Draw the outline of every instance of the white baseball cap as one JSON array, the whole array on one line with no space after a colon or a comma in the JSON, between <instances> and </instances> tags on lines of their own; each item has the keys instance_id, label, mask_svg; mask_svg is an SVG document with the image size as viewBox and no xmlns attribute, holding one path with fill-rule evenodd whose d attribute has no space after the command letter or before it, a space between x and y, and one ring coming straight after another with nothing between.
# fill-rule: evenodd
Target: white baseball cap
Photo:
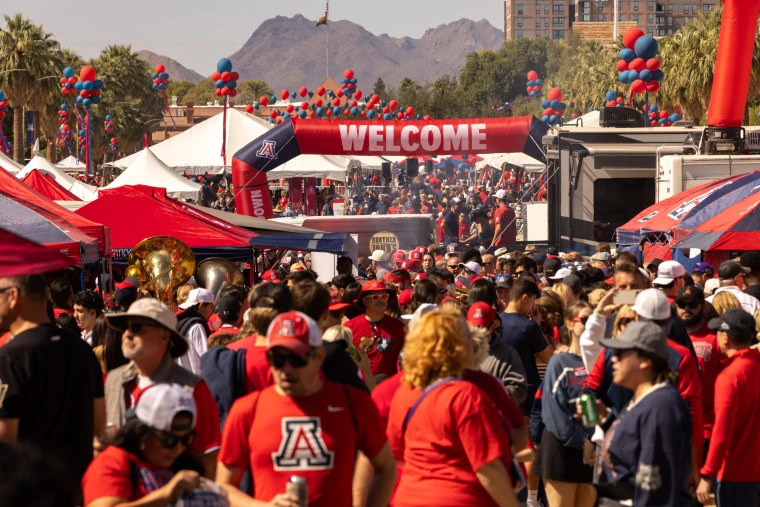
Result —
<instances>
[{"instance_id":1,"label":"white baseball cap","mask_svg":"<svg viewBox=\"0 0 760 507\"><path fill-rule=\"evenodd\" d=\"M505 190L503 189L499 189L494 195L494 197L501 199L504 199L506 196L507 195Z\"/></svg>"},{"instance_id":2,"label":"white baseball cap","mask_svg":"<svg viewBox=\"0 0 760 507\"><path fill-rule=\"evenodd\" d=\"M204 288L198 288L190 291L187 300L182 304L178 307L184 310L189 309L189 308L198 304L205 303L214 303L215 299L214 294L208 290Z\"/></svg>"},{"instance_id":3,"label":"white baseball cap","mask_svg":"<svg viewBox=\"0 0 760 507\"><path fill-rule=\"evenodd\" d=\"M370 260L378 262L386 261L390 260L388 255L385 251L381 250L375 250L370 257Z\"/></svg>"},{"instance_id":4,"label":"white baseball cap","mask_svg":"<svg viewBox=\"0 0 760 507\"><path fill-rule=\"evenodd\" d=\"M673 282L676 278L684 276L686 272L685 268L679 262L670 260L663 262L658 266L657 277L653 282L654 284L663 285L667 285Z\"/></svg>"},{"instance_id":5,"label":"white baseball cap","mask_svg":"<svg viewBox=\"0 0 760 507\"><path fill-rule=\"evenodd\" d=\"M181 357L188 351L188 344L184 336L177 332L177 318L170 308L157 299L149 298L143 298L132 303L126 312L118 313L106 313L104 316L108 325L113 328L122 331L126 328L129 317L143 317L153 321L170 331L172 335L169 351L172 357Z\"/></svg>"},{"instance_id":6,"label":"white baseball cap","mask_svg":"<svg viewBox=\"0 0 760 507\"><path fill-rule=\"evenodd\" d=\"M172 423L177 414L184 412L189 412L192 418L191 427L195 427L197 411L196 403L192 395L180 385L164 383L152 386L143 392L139 398L135 410L135 415L141 422L154 429L167 432L172 430Z\"/></svg>"},{"instance_id":7,"label":"white baseball cap","mask_svg":"<svg viewBox=\"0 0 760 507\"><path fill-rule=\"evenodd\" d=\"M663 320L668 319L671 315L671 311L670 304L666 295L663 291L659 289L652 288L641 291L637 296L632 310L640 316L650 320Z\"/></svg>"},{"instance_id":8,"label":"white baseball cap","mask_svg":"<svg viewBox=\"0 0 760 507\"><path fill-rule=\"evenodd\" d=\"M481 265L476 262L472 261L470 261L466 263L459 263L459 269L463 268L475 273L479 275L481 271Z\"/></svg>"},{"instance_id":9,"label":"white baseball cap","mask_svg":"<svg viewBox=\"0 0 760 507\"><path fill-rule=\"evenodd\" d=\"M558 270L554 276L550 277L549 278L549 279L556 280L562 280L566 277L574 273L573 272L570 268L565 267Z\"/></svg>"}]
</instances>

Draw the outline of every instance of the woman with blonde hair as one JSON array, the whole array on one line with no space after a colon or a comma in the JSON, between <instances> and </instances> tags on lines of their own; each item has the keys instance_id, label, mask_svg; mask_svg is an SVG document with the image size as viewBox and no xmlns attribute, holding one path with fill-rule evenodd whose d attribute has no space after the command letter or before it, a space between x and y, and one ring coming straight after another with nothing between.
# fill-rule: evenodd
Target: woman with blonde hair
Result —
<instances>
[{"instance_id":1,"label":"woman with blonde hair","mask_svg":"<svg viewBox=\"0 0 760 507\"><path fill-rule=\"evenodd\" d=\"M742 308L741 304L736 296L727 291L720 291L713 297L711 302L718 316L722 316L728 309L735 308Z\"/></svg>"},{"instance_id":2,"label":"woman with blonde hair","mask_svg":"<svg viewBox=\"0 0 760 507\"><path fill-rule=\"evenodd\" d=\"M558 283L552 287L552 291L559 296L563 306L563 310L565 310L578 301L577 297L574 295L568 286L562 283Z\"/></svg>"},{"instance_id":3,"label":"woman with blonde hair","mask_svg":"<svg viewBox=\"0 0 760 507\"><path fill-rule=\"evenodd\" d=\"M465 319L457 312L435 311L427 313L407 337L404 349L404 370L401 384L391 402L387 432L394 454L399 464L403 463L403 473L394 497L394 505L398 507L435 505L457 507L464 505L519 507L510 476L512 457L508 427L502 421L496 408L473 383L462 381L463 372L473 361L473 346Z\"/></svg>"}]
</instances>

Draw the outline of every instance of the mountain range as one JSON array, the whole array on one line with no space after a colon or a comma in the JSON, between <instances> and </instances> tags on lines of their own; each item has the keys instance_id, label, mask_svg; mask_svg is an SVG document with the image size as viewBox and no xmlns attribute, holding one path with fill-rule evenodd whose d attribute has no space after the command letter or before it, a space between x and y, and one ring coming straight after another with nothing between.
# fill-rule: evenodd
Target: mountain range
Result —
<instances>
[{"instance_id":1,"label":"mountain range","mask_svg":"<svg viewBox=\"0 0 760 507\"><path fill-rule=\"evenodd\" d=\"M175 60L171 58L157 54L147 50L141 50L136 52L139 58L143 60L153 69L159 64L163 64L172 81L188 81L193 83L197 83L204 79L203 75L193 70L187 68Z\"/></svg>"},{"instance_id":2,"label":"mountain range","mask_svg":"<svg viewBox=\"0 0 760 507\"><path fill-rule=\"evenodd\" d=\"M409 77L420 83L431 82L445 75L457 76L464 65L467 53L499 49L505 40L504 32L485 20L476 21L461 19L429 29L418 39L408 37L394 38L386 34L374 35L359 25L347 20L331 21L329 28L330 65L329 74L337 81L342 78L344 69L352 68L359 80L358 88L369 91L380 76L389 88L395 86L404 78ZM257 79L265 81L277 92L282 89L296 90L303 85L313 90L324 81L326 73L327 26L316 27L316 22L301 15L290 17L278 16L262 23L241 48L229 57L241 79ZM157 63L164 63L172 79L198 82L201 74L185 68L175 61L148 51L139 51L140 56L153 67Z\"/></svg>"}]
</instances>

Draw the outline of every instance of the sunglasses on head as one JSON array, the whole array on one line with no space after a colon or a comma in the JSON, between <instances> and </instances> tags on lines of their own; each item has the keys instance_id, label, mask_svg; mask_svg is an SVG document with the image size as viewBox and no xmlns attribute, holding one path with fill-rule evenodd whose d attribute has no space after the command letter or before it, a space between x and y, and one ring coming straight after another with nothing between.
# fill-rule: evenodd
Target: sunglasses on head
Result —
<instances>
[{"instance_id":1,"label":"sunglasses on head","mask_svg":"<svg viewBox=\"0 0 760 507\"><path fill-rule=\"evenodd\" d=\"M376 293L374 294L367 294L365 297L371 298L374 301L379 301L380 299L387 300L389 299L389 295L388 293L384 293L380 294Z\"/></svg>"},{"instance_id":2,"label":"sunglasses on head","mask_svg":"<svg viewBox=\"0 0 760 507\"><path fill-rule=\"evenodd\" d=\"M583 324L584 325L586 324L589 317L590 316L585 316L587 317L577 317L572 319L573 322L579 322Z\"/></svg>"},{"instance_id":3,"label":"sunglasses on head","mask_svg":"<svg viewBox=\"0 0 760 507\"><path fill-rule=\"evenodd\" d=\"M686 302L688 301L680 301L675 303L679 309L687 309L685 308L693 309L697 309L701 304L700 302L694 301Z\"/></svg>"},{"instance_id":4,"label":"sunglasses on head","mask_svg":"<svg viewBox=\"0 0 760 507\"><path fill-rule=\"evenodd\" d=\"M125 330L129 330L132 334L138 334L145 328L154 328L161 327L156 324L145 322L130 322L126 324Z\"/></svg>"},{"instance_id":5,"label":"sunglasses on head","mask_svg":"<svg viewBox=\"0 0 760 507\"><path fill-rule=\"evenodd\" d=\"M189 446L193 443L195 436L195 431L191 431L191 432L182 436L178 436L171 433L166 433L153 430L152 432L159 441L162 447L166 449L173 449L179 444L185 447Z\"/></svg>"},{"instance_id":6,"label":"sunglasses on head","mask_svg":"<svg viewBox=\"0 0 760 507\"><path fill-rule=\"evenodd\" d=\"M283 368L286 363L295 368L302 368L307 365L311 354L309 353L304 356L293 354L286 354L272 350L267 351L267 359L270 366L279 369Z\"/></svg>"}]
</instances>

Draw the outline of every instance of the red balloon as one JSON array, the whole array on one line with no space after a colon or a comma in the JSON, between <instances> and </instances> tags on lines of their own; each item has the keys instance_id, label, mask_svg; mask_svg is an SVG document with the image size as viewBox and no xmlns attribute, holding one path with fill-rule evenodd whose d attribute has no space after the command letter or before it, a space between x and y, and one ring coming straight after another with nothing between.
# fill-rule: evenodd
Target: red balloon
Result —
<instances>
[{"instance_id":1,"label":"red balloon","mask_svg":"<svg viewBox=\"0 0 760 507\"><path fill-rule=\"evenodd\" d=\"M73 76L75 77L68 78L68 83L73 85L78 81L77 77Z\"/></svg>"},{"instance_id":2,"label":"red balloon","mask_svg":"<svg viewBox=\"0 0 760 507\"><path fill-rule=\"evenodd\" d=\"M344 72L344 77L348 79L353 79L354 77L354 71L350 69L346 69Z\"/></svg>"},{"instance_id":3,"label":"red balloon","mask_svg":"<svg viewBox=\"0 0 760 507\"><path fill-rule=\"evenodd\" d=\"M111 138L111 142L113 143L117 142L117 138L113 137L115 138Z\"/></svg>"},{"instance_id":4,"label":"red balloon","mask_svg":"<svg viewBox=\"0 0 760 507\"><path fill-rule=\"evenodd\" d=\"M578 118L578 114L577 113L573 113L571 116L571 119L575 119Z\"/></svg>"},{"instance_id":5,"label":"red balloon","mask_svg":"<svg viewBox=\"0 0 760 507\"><path fill-rule=\"evenodd\" d=\"M375 94L372 95L371 101L374 103L378 103L380 100L380 99L379 95Z\"/></svg>"},{"instance_id":6,"label":"red balloon","mask_svg":"<svg viewBox=\"0 0 760 507\"><path fill-rule=\"evenodd\" d=\"M96 72L94 68L90 66L83 66L80 72L80 78L84 81L89 81L94 82L97 78Z\"/></svg>"},{"instance_id":7,"label":"red balloon","mask_svg":"<svg viewBox=\"0 0 760 507\"><path fill-rule=\"evenodd\" d=\"M68 79L66 77L62 77L61 79L60 77L60 83L62 84L66 84L68 83Z\"/></svg>"},{"instance_id":8,"label":"red balloon","mask_svg":"<svg viewBox=\"0 0 760 507\"><path fill-rule=\"evenodd\" d=\"M254 109L253 105L249 104L245 106L245 112L250 114L253 113Z\"/></svg>"},{"instance_id":9,"label":"red balloon","mask_svg":"<svg viewBox=\"0 0 760 507\"><path fill-rule=\"evenodd\" d=\"M399 120L403 118L404 117L403 113L399 112L397 113L397 117Z\"/></svg>"},{"instance_id":10,"label":"red balloon","mask_svg":"<svg viewBox=\"0 0 760 507\"><path fill-rule=\"evenodd\" d=\"M355 100L356 98L357 100L362 98L363 94L361 90L356 90L356 91L353 96L354 96Z\"/></svg>"},{"instance_id":11,"label":"red balloon","mask_svg":"<svg viewBox=\"0 0 760 507\"><path fill-rule=\"evenodd\" d=\"M658 58L651 58L646 61L646 66L649 70L654 72L656 70L660 69L661 63Z\"/></svg>"},{"instance_id":12,"label":"red balloon","mask_svg":"<svg viewBox=\"0 0 760 507\"><path fill-rule=\"evenodd\" d=\"M223 81L225 82L229 82L231 79L231 74L228 72L222 72L220 76Z\"/></svg>"},{"instance_id":13,"label":"red balloon","mask_svg":"<svg viewBox=\"0 0 760 507\"><path fill-rule=\"evenodd\" d=\"M356 107L358 106L358 102L356 100L352 100L354 101L351 101L350 106L352 107Z\"/></svg>"},{"instance_id":14,"label":"red balloon","mask_svg":"<svg viewBox=\"0 0 760 507\"><path fill-rule=\"evenodd\" d=\"M153 80L155 84L160 84L162 80L159 78L157 78Z\"/></svg>"},{"instance_id":15,"label":"red balloon","mask_svg":"<svg viewBox=\"0 0 760 507\"><path fill-rule=\"evenodd\" d=\"M646 87L649 93L655 93L659 92L660 88L660 83L654 80L650 80L650 81L646 83Z\"/></svg>"},{"instance_id":16,"label":"red balloon","mask_svg":"<svg viewBox=\"0 0 760 507\"><path fill-rule=\"evenodd\" d=\"M286 111L289 113L292 113L294 110L294 106L291 104L290 104L286 107Z\"/></svg>"},{"instance_id":17,"label":"red balloon","mask_svg":"<svg viewBox=\"0 0 760 507\"><path fill-rule=\"evenodd\" d=\"M220 97L222 96L222 93L221 88L216 88L215 90L215 94Z\"/></svg>"},{"instance_id":18,"label":"red balloon","mask_svg":"<svg viewBox=\"0 0 760 507\"><path fill-rule=\"evenodd\" d=\"M350 111L349 109L346 109L343 111L343 115L347 117L350 116Z\"/></svg>"},{"instance_id":19,"label":"red balloon","mask_svg":"<svg viewBox=\"0 0 760 507\"><path fill-rule=\"evenodd\" d=\"M398 108L398 102L395 100L391 100L389 104L390 109L394 111Z\"/></svg>"},{"instance_id":20,"label":"red balloon","mask_svg":"<svg viewBox=\"0 0 760 507\"><path fill-rule=\"evenodd\" d=\"M94 89L89 92L91 97L99 97L101 94L101 90Z\"/></svg>"},{"instance_id":21,"label":"red balloon","mask_svg":"<svg viewBox=\"0 0 760 507\"><path fill-rule=\"evenodd\" d=\"M165 73L166 70L164 65L162 64L158 64L155 68L155 73Z\"/></svg>"},{"instance_id":22,"label":"red balloon","mask_svg":"<svg viewBox=\"0 0 760 507\"><path fill-rule=\"evenodd\" d=\"M287 89L283 89L281 92L281 97L283 100L287 100L290 95L289 91Z\"/></svg>"},{"instance_id":23,"label":"red balloon","mask_svg":"<svg viewBox=\"0 0 760 507\"><path fill-rule=\"evenodd\" d=\"M323 105L323 101L321 99L317 99L315 102L315 105L318 107L322 107Z\"/></svg>"},{"instance_id":24,"label":"red balloon","mask_svg":"<svg viewBox=\"0 0 760 507\"><path fill-rule=\"evenodd\" d=\"M621 104L623 103L623 97L619 97L616 99L616 103Z\"/></svg>"},{"instance_id":25,"label":"red balloon","mask_svg":"<svg viewBox=\"0 0 760 507\"><path fill-rule=\"evenodd\" d=\"M306 87L302 87L299 89L299 93L302 98L304 97L308 94L308 90Z\"/></svg>"},{"instance_id":26,"label":"red balloon","mask_svg":"<svg viewBox=\"0 0 760 507\"><path fill-rule=\"evenodd\" d=\"M655 120L652 120L650 123L651 126L657 126L658 124L659 123Z\"/></svg>"},{"instance_id":27,"label":"red balloon","mask_svg":"<svg viewBox=\"0 0 760 507\"><path fill-rule=\"evenodd\" d=\"M237 89L230 89L229 97L235 97L237 94Z\"/></svg>"},{"instance_id":28,"label":"red balloon","mask_svg":"<svg viewBox=\"0 0 760 507\"><path fill-rule=\"evenodd\" d=\"M266 96L261 96L259 100L259 104L263 106L267 106L269 103L269 98Z\"/></svg>"},{"instance_id":29,"label":"red balloon","mask_svg":"<svg viewBox=\"0 0 760 507\"><path fill-rule=\"evenodd\" d=\"M639 58L635 58L634 60L630 62L629 66L629 70L635 70L638 72L640 72L646 68L646 63L643 59Z\"/></svg>"},{"instance_id":30,"label":"red balloon","mask_svg":"<svg viewBox=\"0 0 760 507\"><path fill-rule=\"evenodd\" d=\"M227 86L223 86L225 87L221 88L221 92L222 96L229 96L230 94L230 90Z\"/></svg>"},{"instance_id":31,"label":"red balloon","mask_svg":"<svg viewBox=\"0 0 760 507\"><path fill-rule=\"evenodd\" d=\"M412 107L408 107L406 110L407 115L409 116L413 116L415 113L415 109Z\"/></svg>"},{"instance_id":32,"label":"red balloon","mask_svg":"<svg viewBox=\"0 0 760 507\"><path fill-rule=\"evenodd\" d=\"M322 95L323 97L326 92L326 90L324 87L320 86L317 90L317 95L321 97Z\"/></svg>"},{"instance_id":33,"label":"red balloon","mask_svg":"<svg viewBox=\"0 0 760 507\"><path fill-rule=\"evenodd\" d=\"M314 112L316 111L312 111L309 113L309 117L312 118L314 118L316 113Z\"/></svg>"},{"instance_id":34,"label":"red balloon","mask_svg":"<svg viewBox=\"0 0 760 507\"><path fill-rule=\"evenodd\" d=\"M273 120L274 119L278 117L278 112L276 109L272 109L270 112L270 116Z\"/></svg>"},{"instance_id":35,"label":"red balloon","mask_svg":"<svg viewBox=\"0 0 760 507\"><path fill-rule=\"evenodd\" d=\"M555 110L555 114L560 117L563 117L565 112L565 110L564 110L558 109L560 110Z\"/></svg>"},{"instance_id":36,"label":"red balloon","mask_svg":"<svg viewBox=\"0 0 760 507\"><path fill-rule=\"evenodd\" d=\"M428 121L432 118L428 115L425 115L423 118L423 120Z\"/></svg>"},{"instance_id":37,"label":"red balloon","mask_svg":"<svg viewBox=\"0 0 760 507\"><path fill-rule=\"evenodd\" d=\"M553 88L548 92L547 96L547 100L551 101L555 100L560 101L562 100L562 93L560 89L558 88Z\"/></svg>"},{"instance_id":38,"label":"red balloon","mask_svg":"<svg viewBox=\"0 0 760 507\"><path fill-rule=\"evenodd\" d=\"M547 108L543 110L543 115L546 116L550 116L554 114L554 110L551 108Z\"/></svg>"},{"instance_id":39,"label":"red balloon","mask_svg":"<svg viewBox=\"0 0 760 507\"><path fill-rule=\"evenodd\" d=\"M69 132L71 128L70 125L65 125L64 124L63 129L65 132Z\"/></svg>"},{"instance_id":40,"label":"red balloon","mask_svg":"<svg viewBox=\"0 0 760 507\"><path fill-rule=\"evenodd\" d=\"M390 112L390 108L386 106L387 107L384 107L382 111L383 111L384 114L389 114Z\"/></svg>"},{"instance_id":41,"label":"red balloon","mask_svg":"<svg viewBox=\"0 0 760 507\"><path fill-rule=\"evenodd\" d=\"M332 116L333 113L332 109L328 109L326 113L327 116Z\"/></svg>"},{"instance_id":42,"label":"red balloon","mask_svg":"<svg viewBox=\"0 0 760 507\"><path fill-rule=\"evenodd\" d=\"M276 120L276 124L278 124L278 125L282 123L283 119L280 117L279 116Z\"/></svg>"},{"instance_id":43,"label":"red balloon","mask_svg":"<svg viewBox=\"0 0 760 507\"><path fill-rule=\"evenodd\" d=\"M632 92L636 94L640 94L645 92L646 90L646 86L645 84L642 80L638 79L632 83L631 88Z\"/></svg>"},{"instance_id":44,"label":"red balloon","mask_svg":"<svg viewBox=\"0 0 760 507\"><path fill-rule=\"evenodd\" d=\"M636 27L631 27L624 32L623 37L623 43L626 48L633 50L637 39L645 34L640 28Z\"/></svg>"},{"instance_id":45,"label":"red balloon","mask_svg":"<svg viewBox=\"0 0 760 507\"><path fill-rule=\"evenodd\" d=\"M626 71L630 69L628 67L629 63L624 60L618 60L617 64L616 65L616 69L620 72Z\"/></svg>"},{"instance_id":46,"label":"red balloon","mask_svg":"<svg viewBox=\"0 0 760 507\"><path fill-rule=\"evenodd\" d=\"M342 89L338 89L340 90L337 90L336 95L339 97L343 97L344 95Z\"/></svg>"},{"instance_id":47,"label":"red balloon","mask_svg":"<svg viewBox=\"0 0 760 507\"><path fill-rule=\"evenodd\" d=\"M89 97L89 93L88 91L83 89L83 90L80 91L79 94L81 97L85 98Z\"/></svg>"},{"instance_id":48,"label":"red balloon","mask_svg":"<svg viewBox=\"0 0 760 507\"><path fill-rule=\"evenodd\" d=\"M340 100L339 98L335 98L332 102L332 104L336 107L340 106L341 101Z\"/></svg>"},{"instance_id":49,"label":"red balloon","mask_svg":"<svg viewBox=\"0 0 760 507\"><path fill-rule=\"evenodd\" d=\"M527 75L527 79L530 81L535 81L539 76L537 72L532 70L530 71L529 71Z\"/></svg>"},{"instance_id":50,"label":"red balloon","mask_svg":"<svg viewBox=\"0 0 760 507\"><path fill-rule=\"evenodd\" d=\"M221 73L217 72L214 72L211 77L212 81L218 81L220 78L221 80Z\"/></svg>"},{"instance_id":51,"label":"red balloon","mask_svg":"<svg viewBox=\"0 0 760 507\"><path fill-rule=\"evenodd\" d=\"M231 79L231 80L238 81L240 77L239 73L234 71L230 73Z\"/></svg>"},{"instance_id":52,"label":"red balloon","mask_svg":"<svg viewBox=\"0 0 760 507\"><path fill-rule=\"evenodd\" d=\"M309 105L308 102L302 102L301 107L303 109L308 109Z\"/></svg>"},{"instance_id":53,"label":"red balloon","mask_svg":"<svg viewBox=\"0 0 760 507\"><path fill-rule=\"evenodd\" d=\"M667 110L664 110L660 112L660 118L664 119L669 117L669 114Z\"/></svg>"}]
</instances>

